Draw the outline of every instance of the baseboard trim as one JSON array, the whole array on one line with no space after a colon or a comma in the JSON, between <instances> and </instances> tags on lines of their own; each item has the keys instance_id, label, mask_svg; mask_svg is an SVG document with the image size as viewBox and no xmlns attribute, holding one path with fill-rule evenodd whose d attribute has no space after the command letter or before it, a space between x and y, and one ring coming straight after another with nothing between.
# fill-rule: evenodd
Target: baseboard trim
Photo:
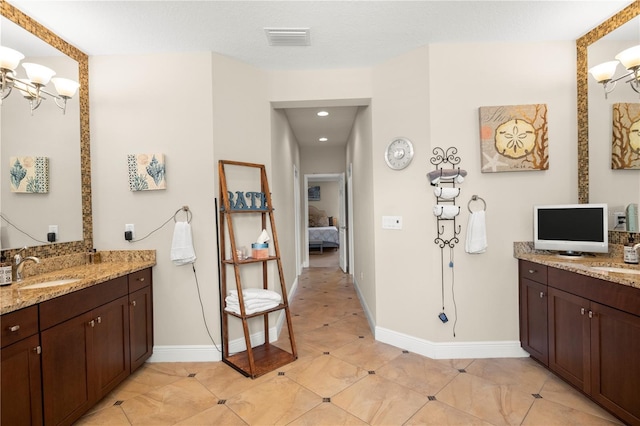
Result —
<instances>
[{"instance_id":1,"label":"baseboard trim","mask_svg":"<svg viewBox=\"0 0 640 426\"><path fill-rule=\"evenodd\" d=\"M166 346L154 346L153 353L151 357L146 361L150 363L163 362L212 362L221 361L223 355L212 345L168 345Z\"/></svg>"},{"instance_id":2,"label":"baseboard trim","mask_svg":"<svg viewBox=\"0 0 640 426\"><path fill-rule=\"evenodd\" d=\"M380 327L375 327L375 340L385 343L434 359L457 359L480 358L516 358L529 357L529 354L521 348L519 341L492 341L470 342L432 342Z\"/></svg>"}]
</instances>

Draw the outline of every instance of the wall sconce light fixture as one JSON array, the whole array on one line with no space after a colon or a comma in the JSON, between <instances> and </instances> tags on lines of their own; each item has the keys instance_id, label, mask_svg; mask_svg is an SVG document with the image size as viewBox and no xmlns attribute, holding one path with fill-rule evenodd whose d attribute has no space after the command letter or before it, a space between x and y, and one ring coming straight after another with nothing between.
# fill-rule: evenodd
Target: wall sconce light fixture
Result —
<instances>
[{"instance_id":1,"label":"wall sconce light fixture","mask_svg":"<svg viewBox=\"0 0 640 426\"><path fill-rule=\"evenodd\" d=\"M622 51L615 56L616 60L603 63L590 68L589 71L598 83L602 83L605 93L605 97L614 90L618 81L628 78L627 82L635 92L640 93L640 44ZM619 77L614 78L617 66L620 62L628 72Z\"/></svg>"},{"instance_id":2,"label":"wall sconce light fixture","mask_svg":"<svg viewBox=\"0 0 640 426\"><path fill-rule=\"evenodd\" d=\"M40 106L42 100L47 99L42 95L45 94L53 98L57 106L62 109L64 114L66 110L66 101L74 96L80 85L78 82L63 78L51 78L55 75L55 71L49 68L38 64L30 63L22 63L27 75L27 79L22 79L18 78L15 71L19 64L24 58L23 54L11 48L0 46L0 106L3 100L10 95L14 88L28 100L30 104L31 113ZM46 86L50 81L54 84L57 94L47 91Z\"/></svg>"}]
</instances>

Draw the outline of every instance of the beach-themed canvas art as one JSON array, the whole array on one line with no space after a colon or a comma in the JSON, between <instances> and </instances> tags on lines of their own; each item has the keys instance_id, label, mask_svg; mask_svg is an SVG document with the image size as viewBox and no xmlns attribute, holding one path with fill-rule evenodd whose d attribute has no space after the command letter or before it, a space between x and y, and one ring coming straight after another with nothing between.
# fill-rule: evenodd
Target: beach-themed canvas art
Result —
<instances>
[{"instance_id":1,"label":"beach-themed canvas art","mask_svg":"<svg viewBox=\"0 0 640 426\"><path fill-rule=\"evenodd\" d=\"M138 191L166 189L165 165L164 154L160 153L154 153L150 154L128 154L129 187L131 191Z\"/></svg>"},{"instance_id":2,"label":"beach-themed canvas art","mask_svg":"<svg viewBox=\"0 0 640 426\"><path fill-rule=\"evenodd\" d=\"M10 157L9 170L10 177L9 179L11 192L20 193L49 193L49 157L20 156L22 157Z\"/></svg>"},{"instance_id":3,"label":"beach-themed canvas art","mask_svg":"<svg viewBox=\"0 0 640 426\"><path fill-rule=\"evenodd\" d=\"M617 103L613 105L613 115L611 165L611 169L640 169L640 103Z\"/></svg>"},{"instance_id":4,"label":"beach-themed canvas art","mask_svg":"<svg viewBox=\"0 0 640 426\"><path fill-rule=\"evenodd\" d=\"M481 172L486 173L516 171L547 170L549 166L548 147L547 112L547 104L533 104L531 105L500 106L480 107Z\"/></svg>"}]
</instances>

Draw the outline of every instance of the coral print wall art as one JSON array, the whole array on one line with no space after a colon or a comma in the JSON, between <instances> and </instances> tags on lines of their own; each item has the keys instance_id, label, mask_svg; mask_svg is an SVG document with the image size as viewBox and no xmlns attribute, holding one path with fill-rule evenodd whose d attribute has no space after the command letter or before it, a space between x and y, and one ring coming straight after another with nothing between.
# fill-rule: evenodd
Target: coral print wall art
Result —
<instances>
[{"instance_id":1,"label":"coral print wall art","mask_svg":"<svg viewBox=\"0 0 640 426\"><path fill-rule=\"evenodd\" d=\"M480 122L481 164L483 173L518 171L545 170L549 169L548 147L547 108L546 104L533 104L530 105L480 107Z\"/></svg>"},{"instance_id":2,"label":"coral print wall art","mask_svg":"<svg viewBox=\"0 0 640 426\"><path fill-rule=\"evenodd\" d=\"M613 105L613 125L611 169L640 169L640 103L618 103Z\"/></svg>"},{"instance_id":3,"label":"coral print wall art","mask_svg":"<svg viewBox=\"0 0 640 426\"><path fill-rule=\"evenodd\" d=\"M10 177L10 186L11 192L20 193L49 193L49 157L42 157L24 156L22 157L10 157L9 171Z\"/></svg>"},{"instance_id":4,"label":"coral print wall art","mask_svg":"<svg viewBox=\"0 0 640 426\"><path fill-rule=\"evenodd\" d=\"M131 191L138 191L166 189L165 170L165 165L164 154L159 153L153 154L128 154L129 186Z\"/></svg>"}]
</instances>

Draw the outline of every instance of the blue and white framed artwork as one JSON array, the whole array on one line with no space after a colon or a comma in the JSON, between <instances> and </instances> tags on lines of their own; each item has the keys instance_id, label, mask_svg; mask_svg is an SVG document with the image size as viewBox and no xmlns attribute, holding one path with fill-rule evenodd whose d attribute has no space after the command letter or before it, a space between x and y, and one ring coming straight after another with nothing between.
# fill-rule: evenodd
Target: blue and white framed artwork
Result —
<instances>
[{"instance_id":1,"label":"blue and white framed artwork","mask_svg":"<svg viewBox=\"0 0 640 426\"><path fill-rule=\"evenodd\" d=\"M129 185L131 191L136 191L157 190L166 189L165 164L164 154L160 153L153 153L149 154L129 154L127 157L128 161Z\"/></svg>"},{"instance_id":2,"label":"blue and white framed artwork","mask_svg":"<svg viewBox=\"0 0 640 426\"><path fill-rule=\"evenodd\" d=\"M18 193L49 193L49 157L23 156L20 157L10 157L9 172L9 179L11 192Z\"/></svg>"}]
</instances>

